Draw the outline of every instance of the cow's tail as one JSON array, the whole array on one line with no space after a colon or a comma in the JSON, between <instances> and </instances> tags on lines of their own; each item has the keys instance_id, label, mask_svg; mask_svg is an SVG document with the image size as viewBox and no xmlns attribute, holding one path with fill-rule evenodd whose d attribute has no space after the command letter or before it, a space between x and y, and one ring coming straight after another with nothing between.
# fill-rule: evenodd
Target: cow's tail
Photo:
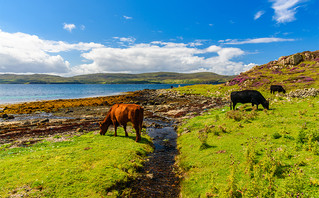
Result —
<instances>
[{"instance_id":1,"label":"cow's tail","mask_svg":"<svg viewBox=\"0 0 319 198\"><path fill-rule=\"evenodd\" d=\"M136 130L138 137L137 141L139 141L141 140L142 130L143 122L144 114L144 110L142 106L141 108L140 108L135 112L137 113L136 117L138 118L138 122L135 124L137 124L136 128L139 130L137 132Z\"/></svg>"},{"instance_id":2,"label":"cow's tail","mask_svg":"<svg viewBox=\"0 0 319 198\"><path fill-rule=\"evenodd\" d=\"M139 128L140 132L141 132L143 124L144 113L144 109L142 106L139 117L141 121L140 120Z\"/></svg>"},{"instance_id":3,"label":"cow's tail","mask_svg":"<svg viewBox=\"0 0 319 198\"><path fill-rule=\"evenodd\" d=\"M232 110L232 101L229 102L230 106L230 110Z\"/></svg>"}]
</instances>

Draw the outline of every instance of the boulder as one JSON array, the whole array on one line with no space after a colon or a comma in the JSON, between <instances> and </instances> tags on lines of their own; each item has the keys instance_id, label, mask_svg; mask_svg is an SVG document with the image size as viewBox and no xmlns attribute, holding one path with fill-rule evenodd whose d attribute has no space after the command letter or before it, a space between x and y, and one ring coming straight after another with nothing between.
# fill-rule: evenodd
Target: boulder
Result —
<instances>
[{"instance_id":1,"label":"boulder","mask_svg":"<svg viewBox=\"0 0 319 198\"><path fill-rule=\"evenodd\" d=\"M291 59L289 61L291 65L298 65L303 59L302 55L298 54L294 54L296 55L293 55L289 57Z\"/></svg>"},{"instance_id":2,"label":"boulder","mask_svg":"<svg viewBox=\"0 0 319 198\"><path fill-rule=\"evenodd\" d=\"M287 57L280 57L278 60L278 64L283 65L298 65L302 60L303 62L303 56L299 54L295 54Z\"/></svg>"}]
</instances>

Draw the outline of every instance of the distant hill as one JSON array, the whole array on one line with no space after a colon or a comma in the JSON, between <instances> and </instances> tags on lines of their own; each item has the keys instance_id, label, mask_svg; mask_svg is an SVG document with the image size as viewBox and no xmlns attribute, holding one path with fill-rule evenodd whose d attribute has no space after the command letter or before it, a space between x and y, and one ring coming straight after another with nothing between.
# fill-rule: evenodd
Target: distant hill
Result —
<instances>
[{"instance_id":1,"label":"distant hill","mask_svg":"<svg viewBox=\"0 0 319 198\"><path fill-rule=\"evenodd\" d=\"M225 84L228 86L232 86L237 85L241 89L269 89L270 85L274 84L283 85L286 89L291 90L301 88L308 88L310 87L319 88L319 50L311 52L307 51L287 56L281 56L278 60L272 61L266 64L254 67L248 71L244 72L232 79Z\"/></svg>"},{"instance_id":2,"label":"distant hill","mask_svg":"<svg viewBox=\"0 0 319 198\"><path fill-rule=\"evenodd\" d=\"M208 72L192 73L187 74L183 73L163 72L157 72L155 73L129 74L115 73L103 73L83 75L76 76L70 77L64 77L53 75L38 74L28 75L2 74L0 74L0 84L146 84L148 83L155 84L214 84L223 83L233 78L235 76L226 76Z\"/></svg>"}]
</instances>

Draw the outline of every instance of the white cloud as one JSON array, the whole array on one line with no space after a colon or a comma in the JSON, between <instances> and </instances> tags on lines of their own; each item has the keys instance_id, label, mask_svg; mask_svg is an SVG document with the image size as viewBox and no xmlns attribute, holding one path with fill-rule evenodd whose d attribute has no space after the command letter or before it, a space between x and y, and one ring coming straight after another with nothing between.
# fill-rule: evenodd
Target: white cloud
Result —
<instances>
[{"instance_id":1,"label":"white cloud","mask_svg":"<svg viewBox=\"0 0 319 198\"><path fill-rule=\"evenodd\" d=\"M70 71L70 63L62 58L62 56L56 53L68 51L73 50L85 51L89 50L93 48L101 47L103 45L92 43L84 43L70 44L60 41L56 41L42 40L38 36L17 32L19 33L10 33L4 32L0 29L0 72L5 73L66 73ZM55 53L54 55L51 53Z\"/></svg>"},{"instance_id":2,"label":"white cloud","mask_svg":"<svg viewBox=\"0 0 319 198\"><path fill-rule=\"evenodd\" d=\"M133 37L113 37L114 39L119 40L119 44L124 45L128 44L131 45L135 42L136 39Z\"/></svg>"},{"instance_id":3,"label":"white cloud","mask_svg":"<svg viewBox=\"0 0 319 198\"><path fill-rule=\"evenodd\" d=\"M296 6L304 0L270 0L270 2L273 2L272 7L274 9L275 13L273 19L277 21L277 23L283 23L290 22L296 20L295 16L298 6Z\"/></svg>"},{"instance_id":4,"label":"white cloud","mask_svg":"<svg viewBox=\"0 0 319 198\"><path fill-rule=\"evenodd\" d=\"M247 39L243 40L233 39L222 40L218 41L225 44L231 44L235 45L244 44L253 44L264 43L281 42L295 41L295 39L288 39L280 38L270 37L267 37L263 38Z\"/></svg>"},{"instance_id":5,"label":"white cloud","mask_svg":"<svg viewBox=\"0 0 319 198\"><path fill-rule=\"evenodd\" d=\"M125 16L126 15L122 16L127 20L129 20L133 19L133 17Z\"/></svg>"},{"instance_id":6,"label":"white cloud","mask_svg":"<svg viewBox=\"0 0 319 198\"><path fill-rule=\"evenodd\" d=\"M77 27L73 24L70 24L64 23L63 29L68 30L66 31L73 32L71 31Z\"/></svg>"},{"instance_id":7,"label":"white cloud","mask_svg":"<svg viewBox=\"0 0 319 198\"><path fill-rule=\"evenodd\" d=\"M182 72L192 72L204 70L221 74L226 74L230 75L239 73L245 70L249 67L241 62L234 62L230 59L243 55L245 52L238 48L222 48L218 46L212 46L202 49L191 47L183 43L176 43L155 41L148 44L138 44L125 48L109 48L111 47L97 48L93 49L87 53L82 54L83 57L93 62L92 63L80 65L72 68L72 73L76 74L104 72L120 72L139 73L163 71ZM204 57L207 53L211 53L216 52L215 56Z\"/></svg>"},{"instance_id":8,"label":"white cloud","mask_svg":"<svg viewBox=\"0 0 319 198\"><path fill-rule=\"evenodd\" d=\"M198 40L193 43L182 43L155 41L148 43L133 44L123 47L107 47L101 44L95 43L85 43L81 42L72 44L61 41L44 40L35 35L20 33L8 33L0 30L0 73L48 73L66 76L104 72L113 72L139 73L165 71L176 72L183 72L206 71L230 75L239 73L252 66L243 64L245 63L233 61L234 58L245 55L244 51L238 48L222 47L214 45L203 47L202 42ZM68 52L75 50L81 53L80 59L84 59L85 63L80 65L71 66L70 61L65 58ZM134 38L117 37L118 40L124 42L135 42Z\"/></svg>"},{"instance_id":9,"label":"white cloud","mask_svg":"<svg viewBox=\"0 0 319 198\"><path fill-rule=\"evenodd\" d=\"M258 11L254 16L254 20L256 20L260 18L265 12L263 11Z\"/></svg>"}]
</instances>

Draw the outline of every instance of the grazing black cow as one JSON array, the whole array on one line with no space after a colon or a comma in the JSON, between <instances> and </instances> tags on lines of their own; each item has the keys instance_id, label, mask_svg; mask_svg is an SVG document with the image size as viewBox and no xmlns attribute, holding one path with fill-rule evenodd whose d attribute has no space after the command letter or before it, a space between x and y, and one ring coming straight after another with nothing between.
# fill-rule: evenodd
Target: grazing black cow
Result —
<instances>
[{"instance_id":1,"label":"grazing black cow","mask_svg":"<svg viewBox=\"0 0 319 198\"><path fill-rule=\"evenodd\" d=\"M257 105L257 110L260 103L265 109L269 109L269 101L266 100L261 93L255 90L245 90L243 91L237 91L231 92L231 98L232 106L230 103L230 108L231 110L233 105L233 107L233 110L235 110L235 107L237 103L252 103L252 106Z\"/></svg>"},{"instance_id":2,"label":"grazing black cow","mask_svg":"<svg viewBox=\"0 0 319 198\"><path fill-rule=\"evenodd\" d=\"M285 89L280 85L271 85L270 90L271 94L275 93L277 90L278 94L280 92L286 93Z\"/></svg>"}]
</instances>

